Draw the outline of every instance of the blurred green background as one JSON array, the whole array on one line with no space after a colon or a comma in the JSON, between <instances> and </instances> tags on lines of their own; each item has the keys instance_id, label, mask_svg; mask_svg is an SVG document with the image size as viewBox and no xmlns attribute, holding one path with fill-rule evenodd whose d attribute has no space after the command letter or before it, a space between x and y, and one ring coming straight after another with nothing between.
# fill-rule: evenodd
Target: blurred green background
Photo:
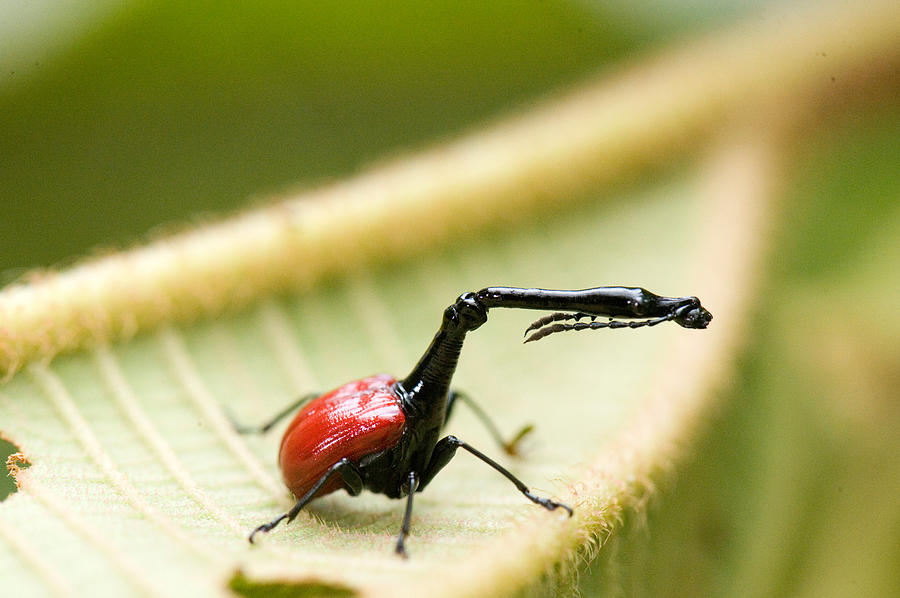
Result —
<instances>
[{"instance_id":1,"label":"blurred green background","mask_svg":"<svg viewBox=\"0 0 900 598\"><path fill-rule=\"evenodd\" d=\"M10 0L3 0L0 32L0 200L5 207L0 224L0 268L8 280L25 268L62 264L94 248L132 243L164 223L181 223L198 214L226 212L246 205L253 198L346 175L377 159L444 138L513 110L661 41L727 18L727 14L673 8L660 14L626 7L627 3L607 5L577 2L428 2L321 3L124 2L88 7L42 0L46 13Z\"/></svg>"},{"instance_id":2,"label":"blurred green background","mask_svg":"<svg viewBox=\"0 0 900 598\"><path fill-rule=\"evenodd\" d=\"M210 2L133 2L83 5L47 0L29 3L0 0L0 284L12 282L29 268L64 265L98 248L127 246L205 216L226 214L272 195L352 174L374 161L453 136L653 50L758 13L761 3L676 2L648 5L620 2L416 2L223 4ZM900 119L898 69L887 69L884 94L834 110L793 149L775 249L769 260L749 340L721 409L688 465L654 500L647 523L633 520L584 577L585 595L900 595L900 400L900 316L896 316L900 260ZM0 443L0 460L12 449Z\"/></svg>"}]
</instances>

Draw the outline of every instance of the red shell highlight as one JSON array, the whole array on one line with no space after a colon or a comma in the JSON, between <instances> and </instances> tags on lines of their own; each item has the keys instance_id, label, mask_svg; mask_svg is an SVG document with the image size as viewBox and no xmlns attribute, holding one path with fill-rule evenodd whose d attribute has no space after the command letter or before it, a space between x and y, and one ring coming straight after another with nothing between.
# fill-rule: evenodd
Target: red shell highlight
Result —
<instances>
[{"instance_id":1,"label":"red shell highlight","mask_svg":"<svg viewBox=\"0 0 900 598\"><path fill-rule=\"evenodd\" d=\"M299 411L286 430L280 446L279 460L284 482L294 495L299 498L309 491L328 469L344 457L356 462L364 456L393 447L403 434L406 426L405 416L401 409L399 398L391 391L396 379L390 375L380 374L346 384L316 398ZM315 496L322 496L343 487L340 476L336 475Z\"/></svg>"}]
</instances>

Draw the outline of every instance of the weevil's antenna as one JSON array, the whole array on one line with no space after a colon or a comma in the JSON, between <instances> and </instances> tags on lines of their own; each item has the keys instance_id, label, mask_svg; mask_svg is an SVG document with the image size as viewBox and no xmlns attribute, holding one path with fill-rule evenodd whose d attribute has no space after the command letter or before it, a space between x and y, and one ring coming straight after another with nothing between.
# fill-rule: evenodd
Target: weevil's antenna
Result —
<instances>
[{"instance_id":1,"label":"weevil's antenna","mask_svg":"<svg viewBox=\"0 0 900 598\"><path fill-rule=\"evenodd\" d=\"M530 325L526 332L537 329L522 342L526 343L536 341L555 333L573 330L578 331L586 330L629 328L635 329L645 327L651 327L676 318L678 314L672 313L653 319L641 321L626 321L610 319L609 321L596 321L596 317L581 313L577 314L554 313L538 320ZM557 322L570 319L579 320L584 317L592 317L590 322L561 323L551 324L551 322Z\"/></svg>"},{"instance_id":2,"label":"weevil's antenna","mask_svg":"<svg viewBox=\"0 0 900 598\"><path fill-rule=\"evenodd\" d=\"M579 320L583 318L589 318L593 321L600 316L579 312L573 313L557 312L540 318L534 321L525 331L524 335L527 335L530 331L539 329L553 322L567 320Z\"/></svg>"}]
</instances>

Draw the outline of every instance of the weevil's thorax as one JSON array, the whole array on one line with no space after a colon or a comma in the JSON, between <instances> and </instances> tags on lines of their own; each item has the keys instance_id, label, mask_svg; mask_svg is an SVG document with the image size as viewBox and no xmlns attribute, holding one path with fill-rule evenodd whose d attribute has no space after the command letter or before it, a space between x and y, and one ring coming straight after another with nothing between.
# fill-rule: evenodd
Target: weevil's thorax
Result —
<instances>
[{"instance_id":1,"label":"weevil's thorax","mask_svg":"<svg viewBox=\"0 0 900 598\"><path fill-rule=\"evenodd\" d=\"M411 471L420 473L424 472L430 460L434 448L440 438L446 417L448 402L449 385L439 384L424 385L414 388L414 392L409 393L399 381L394 387L407 423L403 438L392 452L397 453L393 460L393 466L399 469L401 484L406 482L406 474ZM407 493L402 491L401 496Z\"/></svg>"},{"instance_id":2,"label":"weevil's thorax","mask_svg":"<svg viewBox=\"0 0 900 598\"><path fill-rule=\"evenodd\" d=\"M450 376L448 375L445 380L427 383L423 382L416 385L411 389L407 389L403 382L396 382L394 389L399 399L401 408L411 428L410 433L424 440L431 430L438 435L446 418L450 385Z\"/></svg>"},{"instance_id":3,"label":"weevil's thorax","mask_svg":"<svg viewBox=\"0 0 900 598\"><path fill-rule=\"evenodd\" d=\"M383 494L391 498L402 498L408 494L408 472L413 471L421 472L425 470L438 439L438 433L432 437L424 438L408 426L403 436L396 445L387 450L365 456L359 462L365 487L371 492Z\"/></svg>"},{"instance_id":4,"label":"weevil's thorax","mask_svg":"<svg viewBox=\"0 0 900 598\"><path fill-rule=\"evenodd\" d=\"M365 487L371 492L383 494L391 498L400 498L408 494L408 473L412 471L421 472L425 471L440 435L447 408L447 396L426 397L416 396L420 400L412 401L399 382L391 380L391 385L378 391L389 393L401 414L403 422L402 433L394 442L355 458ZM350 392L350 400L356 400L357 392ZM378 444L370 444L370 448L376 448ZM347 389L356 390L348 384ZM418 410L417 406L428 406ZM336 481L335 488L340 485Z\"/></svg>"}]
</instances>

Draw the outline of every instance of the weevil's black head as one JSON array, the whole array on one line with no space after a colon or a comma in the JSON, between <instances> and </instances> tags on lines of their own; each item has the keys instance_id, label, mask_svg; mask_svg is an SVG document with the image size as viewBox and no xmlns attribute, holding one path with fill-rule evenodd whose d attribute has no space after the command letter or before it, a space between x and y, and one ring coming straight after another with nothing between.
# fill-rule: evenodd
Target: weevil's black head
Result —
<instances>
[{"instance_id":1,"label":"weevil's black head","mask_svg":"<svg viewBox=\"0 0 900 598\"><path fill-rule=\"evenodd\" d=\"M713 317L712 314L701 305L699 300L695 297L691 297L689 302L685 305L677 310L674 321L683 327L694 329L706 329Z\"/></svg>"}]
</instances>

